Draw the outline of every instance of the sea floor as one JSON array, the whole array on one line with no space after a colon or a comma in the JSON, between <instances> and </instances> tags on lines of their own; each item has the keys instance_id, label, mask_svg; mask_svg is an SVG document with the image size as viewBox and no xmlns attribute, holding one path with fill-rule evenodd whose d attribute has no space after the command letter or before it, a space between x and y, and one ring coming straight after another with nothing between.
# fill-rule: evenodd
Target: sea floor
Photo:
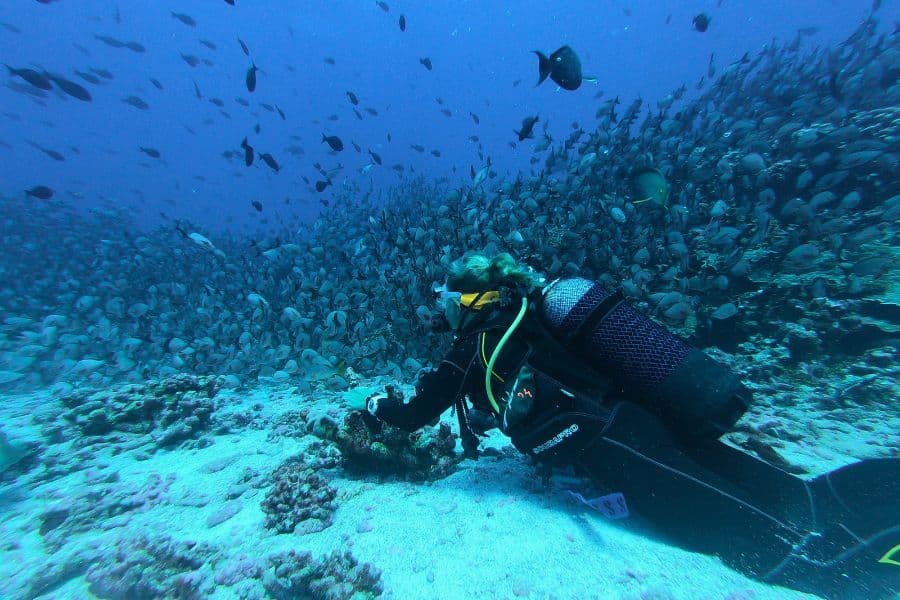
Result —
<instances>
[{"instance_id":1,"label":"sea floor","mask_svg":"<svg viewBox=\"0 0 900 600\"><path fill-rule=\"evenodd\" d=\"M557 487L545 488L535 470L498 435L488 441L502 451L477 461L465 460L451 476L429 483L383 482L348 477L338 468L327 473L337 491L334 524L319 532L280 534L266 528L261 504L267 489L239 485L251 473L268 474L289 457L303 452L309 441L302 437L272 437L266 424L297 408L334 412L338 394L326 391L298 396L289 385L261 385L255 389L223 390L216 397L216 415L253 415L246 428L211 437L209 446L154 450L150 436L120 436L114 441L78 448L70 438L42 448L40 463L14 479L7 476L0 491L0 598L94 598L86 573L98 561L111 561L121 540L161 539L198 548L209 543L215 558L199 569L206 574L202 596L218 598L266 598L258 579L234 576L237 566L286 550L307 550L317 557L348 548L358 560L380 568L385 599L491 598L664 600L673 599L783 600L815 597L753 581L731 570L714 557L687 552L651 539L634 520L613 522L573 501ZM886 456L900 428L898 415L868 413L863 428L826 414L812 415L799 404L796 409L750 414L751 428L777 427L763 420L778 419L778 426L796 432L781 443L782 455L814 474L869 456ZM0 421L11 440L42 440L37 423L62 413L61 402L49 392L3 398ZM91 515L80 529L68 523L65 537L57 535L52 516L54 510ZM98 505L118 508L91 511ZM109 504L110 494L121 501Z\"/></svg>"}]
</instances>

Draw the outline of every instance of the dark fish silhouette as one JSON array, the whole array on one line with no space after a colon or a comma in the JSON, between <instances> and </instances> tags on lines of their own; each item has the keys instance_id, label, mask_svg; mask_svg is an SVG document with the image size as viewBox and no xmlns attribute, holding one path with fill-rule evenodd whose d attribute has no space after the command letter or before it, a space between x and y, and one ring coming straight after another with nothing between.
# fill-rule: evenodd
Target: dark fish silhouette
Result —
<instances>
[{"instance_id":1,"label":"dark fish silhouette","mask_svg":"<svg viewBox=\"0 0 900 600\"><path fill-rule=\"evenodd\" d=\"M200 60L199 58L193 55L188 54L180 53L181 58L191 67L195 67L199 64Z\"/></svg>"},{"instance_id":2,"label":"dark fish silhouette","mask_svg":"<svg viewBox=\"0 0 900 600\"><path fill-rule=\"evenodd\" d=\"M235 0L225 0L226 3L231 6L235 6Z\"/></svg>"},{"instance_id":3,"label":"dark fish silhouette","mask_svg":"<svg viewBox=\"0 0 900 600\"><path fill-rule=\"evenodd\" d=\"M139 146L139 150L152 158L160 158L161 155L159 151L154 148L146 147Z\"/></svg>"},{"instance_id":4,"label":"dark fish silhouette","mask_svg":"<svg viewBox=\"0 0 900 600\"><path fill-rule=\"evenodd\" d=\"M149 110L149 105L145 101L138 97L133 95L127 97L123 99L123 102L141 110Z\"/></svg>"},{"instance_id":5,"label":"dark fish silhouette","mask_svg":"<svg viewBox=\"0 0 900 600\"><path fill-rule=\"evenodd\" d=\"M90 70L93 73L104 79L110 80L114 79L113 74L109 71L105 69L91 67Z\"/></svg>"},{"instance_id":6,"label":"dark fish silhouette","mask_svg":"<svg viewBox=\"0 0 900 600\"><path fill-rule=\"evenodd\" d=\"M337 152L342 151L344 147L343 143L338 136L325 136L323 133L322 137L322 141L328 143L332 150Z\"/></svg>"},{"instance_id":7,"label":"dark fish silhouette","mask_svg":"<svg viewBox=\"0 0 900 600\"><path fill-rule=\"evenodd\" d=\"M213 42L208 40L200 40L200 43L212 50L216 50L217 49L217 45Z\"/></svg>"},{"instance_id":8,"label":"dark fish silhouette","mask_svg":"<svg viewBox=\"0 0 900 600\"><path fill-rule=\"evenodd\" d=\"M53 159L60 162L65 161L65 157L60 153L54 150L41 147L36 144L32 143L32 145Z\"/></svg>"},{"instance_id":9,"label":"dark fish silhouette","mask_svg":"<svg viewBox=\"0 0 900 600\"><path fill-rule=\"evenodd\" d=\"M249 92L254 92L256 88L257 81L256 72L258 70L254 62L249 70L248 70L246 76L246 86Z\"/></svg>"},{"instance_id":10,"label":"dark fish silhouette","mask_svg":"<svg viewBox=\"0 0 900 600\"><path fill-rule=\"evenodd\" d=\"M431 62L430 58L426 57L424 58L420 58L419 62L428 70L431 71L433 68L432 62Z\"/></svg>"},{"instance_id":11,"label":"dark fish silhouette","mask_svg":"<svg viewBox=\"0 0 900 600\"><path fill-rule=\"evenodd\" d=\"M693 18L692 23L693 28L699 32L706 32L709 26L711 19L704 13L700 13Z\"/></svg>"},{"instance_id":12,"label":"dark fish silhouette","mask_svg":"<svg viewBox=\"0 0 900 600\"><path fill-rule=\"evenodd\" d=\"M263 207L261 202L257 200L253 200L252 202L251 200L251 205L259 212L263 212Z\"/></svg>"},{"instance_id":13,"label":"dark fish silhouette","mask_svg":"<svg viewBox=\"0 0 900 600\"><path fill-rule=\"evenodd\" d=\"M570 91L578 89L582 81L582 72L580 60L570 46L566 45L558 49L548 57L539 51L532 51L539 57L539 82L535 85L539 85L548 77L562 88Z\"/></svg>"},{"instance_id":14,"label":"dark fish silhouette","mask_svg":"<svg viewBox=\"0 0 900 600\"><path fill-rule=\"evenodd\" d=\"M475 113L471 112L470 111L470 115L473 120L475 123L476 124L480 124L480 120L478 116Z\"/></svg>"},{"instance_id":15,"label":"dark fish silhouette","mask_svg":"<svg viewBox=\"0 0 900 600\"><path fill-rule=\"evenodd\" d=\"M260 157L268 166L276 172L280 171L280 166L271 154L267 153L261 153Z\"/></svg>"},{"instance_id":16,"label":"dark fish silhouette","mask_svg":"<svg viewBox=\"0 0 900 600\"><path fill-rule=\"evenodd\" d=\"M530 116L523 119L521 127L519 131L513 131L517 134L519 142L528 139L533 138L533 130L534 126L539 120L539 116L530 117Z\"/></svg>"},{"instance_id":17,"label":"dark fish silhouette","mask_svg":"<svg viewBox=\"0 0 900 600\"><path fill-rule=\"evenodd\" d=\"M48 73L47 77L52 80L54 84L67 94L75 98L89 103L92 99L91 95L88 90L81 86L60 76L54 75Z\"/></svg>"},{"instance_id":18,"label":"dark fish silhouette","mask_svg":"<svg viewBox=\"0 0 900 600\"><path fill-rule=\"evenodd\" d=\"M25 191L25 194L28 196L33 197L44 200L50 199L54 195L54 191L48 187L43 185L39 185Z\"/></svg>"},{"instance_id":19,"label":"dark fish silhouette","mask_svg":"<svg viewBox=\"0 0 900 600\"><path fill-rule=\"evenodd\" d=\"M244 151L244 159L245 165L249 167L253 164L254 160L254 149L249 145L246 136L241 143L241 147Z\"/></svg>"},{"instance_id":20,"label":"dark fish silhouette","mask_svg":"<svg viewBox=\"0 0 900 600\"><path fill-rule=\"evenodd\" d=\"M239 38L238 37L238 41L239 43L241 48L245 55L250 56L250 51L247 45Z\"/></svg>"},{"instance_id":21,"label":"dark fish silhouette","mask_svg":"<svg viewBox=\"0 0 900 600\"><path fill-rule=\"evenodd\" d=\"M129 42L125 44L125 47L137 53L143 53L147 50L143 45L137 42Z\"/></svg>"},{"instance_id":22,"label":"dark fish silhouette","mask_svg":"<svg viewBox=\"0 0 900 600\"><path fill-rule=\"evenodd\" d=\"M286 117L284 112L276 105L275 108L282 120L286 120Z\"/></svg>"},{"instance_id":23,"label":"dark fish silhouette","mask_svg":"<svg viewBox=\"0 0 900 600\"><path fill-rule=\"evenodd\" d=\"M382 165L382 161L381 156L369 149L368 152L370 155L373 161L378 165Z\"/></svg>"},{"instance_id":24,"label":"dark fish silhouette","mask_svg":"<svg viewBox=\"0 0 900 600\"><path fill-rule=\"evenodd\" d=\"M406 28L406 20L405 15L401 15L399 19L399 27L401 31L401 32L405 32Z\"/></svg>"},{"instance_id":25,"label":"dark fish silhouette","mask_svg":"<svg viewBox=\"0 0 900 600\"><path fill-rule=\"evenodd\" d=\"M19 69L6 65L10 75L20 77L33 86L45 90L52 90L52 85L49 78L45 75L31 69Z\"/></svg>"},{"instance_id":26,"label":"dark fish silhouette","mask_svg":"<svg viewBox=\"0 0 900 600\"><path fill-rule=\"evenodd\" d=\"M388 4L382 0L377 0L375 4L385 12L389 12L390 9Z\"/></svg>"},{"instance_id":27,"label":"dark fish silhouette","mask_svg":"<svg viewBox=\"0 0 900 600\"><path fill-rule=\"evenodd\" d=\"M359 101L357 96L351 91L347 91L346 93L351 103L355 106L359 104Z\"/></svg>"},{"instance_id":28,"label":"dark fish silhouette","mask_svg":"<svg viewBox=\"0 0 900 600\"><path fill-rule=\"evenodd\" d=\"M330 185L331 185L331 180L327 180L323 181L321 180L316 182L315 187L316 191L321 193L322 192Z\"/></svg>"},{"instance_id":29,"label":"dark fish silhouette","mask_svg":"<svg viewBox=\"0 0 900 600\"><path fill-rule=\"evenodd\" d=\"M120 48L125 47L126 43L119 40L110 36L94 34L94 38L98 40L113 48Z\"/></svg>"},{"instance_id":30,"label":"dark fish silhouette","mask_svg":"<svg viewBox=\"0 0 900 600\"><path fill-rule=\"evenodd\" d=\"M172 17L178 20L184 24L194 28L197 24L196 22L190 15L182 13L171 12Z\"/></svg>"},{"instance_id":31,"label":"dark fish silhouette","mask_svg":"<svg viewBox=\"0 0 900 600\"><path fill-rule=\"evenodd\" d=\"M99 77L91 73L86 73L75 69L75 73L84 80L91 84L98 85L102 83Z\"/></svg>"}]
</instances>

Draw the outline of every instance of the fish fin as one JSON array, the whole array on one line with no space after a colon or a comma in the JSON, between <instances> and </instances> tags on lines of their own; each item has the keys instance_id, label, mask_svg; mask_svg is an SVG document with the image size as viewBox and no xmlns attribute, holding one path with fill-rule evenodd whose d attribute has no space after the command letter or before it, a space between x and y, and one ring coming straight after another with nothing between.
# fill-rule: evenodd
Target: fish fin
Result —
<instances>
[{"instance_id":1,"label":"fish fin","mask_svg":"<svg viewBox=\"0 0 900 600\"><path fill-rule=\"evenodd\" d=\"M550 59L545 55L539 51L531 51L538 56L539 62L539 80L535 86L539 85L548 77L552 70L552 65Z\"/></svg>"}]
</instances>

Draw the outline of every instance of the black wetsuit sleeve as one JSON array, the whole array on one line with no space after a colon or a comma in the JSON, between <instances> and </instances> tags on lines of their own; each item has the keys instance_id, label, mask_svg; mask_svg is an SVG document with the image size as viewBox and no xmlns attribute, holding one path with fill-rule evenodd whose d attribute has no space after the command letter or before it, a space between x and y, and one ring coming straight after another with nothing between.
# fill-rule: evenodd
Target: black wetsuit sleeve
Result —
<instances>
[{"instance_id":1,"label":"black wetsuit sleeve","mask_svg":"<svg viewBox=\"0 0 900 600\"><path fill-rule=\"evenodd\" d=\"M415 395L405 403L398 399L385 398L380 400L375 411L375 416L389 424L408 431L413 431L437 419L442 413L453 405L457 398L469 392L468 387L473 385L475 374L478 369L474 362L477 357L477 336L471 336L456 342L451 350L440 363L436 369L422 375L417 382Z\"/></svg>"}]
</instances>

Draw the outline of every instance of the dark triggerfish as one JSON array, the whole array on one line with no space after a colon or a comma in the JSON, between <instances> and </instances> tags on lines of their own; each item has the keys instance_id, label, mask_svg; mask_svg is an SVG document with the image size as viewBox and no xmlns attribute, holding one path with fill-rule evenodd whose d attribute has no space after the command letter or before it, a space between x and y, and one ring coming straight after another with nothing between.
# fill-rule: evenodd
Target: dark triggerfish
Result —
<instances>
[{"instance_id":1,"label":"dark triggerfish","mask_svg":"<svg viewBox=\"0 0 900 600\"><path fill-rule=\"evenodd\" d=\"M579 88L582 82L582 70L579 58L569 46L565 45L551 54L549 58L539 51L532 51L539 57L539 82L535 85L540 85L548 76L563 89L570 90L575 90Z\"/></svg>"}]
</instances>

